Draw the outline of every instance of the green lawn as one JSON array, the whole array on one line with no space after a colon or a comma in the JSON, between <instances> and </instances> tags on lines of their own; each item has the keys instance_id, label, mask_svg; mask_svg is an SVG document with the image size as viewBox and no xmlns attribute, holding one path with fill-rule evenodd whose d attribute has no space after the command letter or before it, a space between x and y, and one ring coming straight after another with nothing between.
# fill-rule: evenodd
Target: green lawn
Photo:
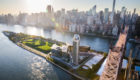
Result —
<instances>
[{"instance_id":1,"label":"green lawn","mask_svg":"<svg viewBox=\"0 0 140 80\"><path fill-rule=\"evenodd\" d=\"M29 39L26 41L31 42L33 41L33 39Z\"/></svg>"},{"instance_id":2,"label":"green lawn","mask_svg":"<svg viewBox=\"0 0 140 80\"><path fill-rule=\"evenodd\" d=\"M51 50L51 46L53 46L48 44L50 43L46 42L46 44L42 46L39 46L37 47L43 50L47 50L45 51Z\"/></svg>"},{"instance_id":3,"label":"green lawn","mask_svg":"<svg viewBox=\"0 0 140 80\"><path fill-rule=\"evenodd\" d=\"M35 45L40 45L40 40L36 40L38 41L35 41Z\"/></svg>"},{"instance_id":4,"label":"green lawn","mask_svg":"<svg viewBox=\"0 0 140 80\"><path fill-rule=\"evenodd\" d=\"M51 46L54 44L46 41L47 42L45 42L39 39L30 39L28 40L22 42L22 43L33 48L45 53L46 53L50 52L51 48Z\"/></svg>"},{"instance_id":5,"label":"green lawn","mask_svg":"<svg viewBox=\"0 0 140 80\"><path fill-rule=\"evenodd\" d=\"M32 43L33 39L29 39L26 41L21 42L24 44L28 43L31 44L33 43L33 41Z\"/></svg>"}]
</instances>

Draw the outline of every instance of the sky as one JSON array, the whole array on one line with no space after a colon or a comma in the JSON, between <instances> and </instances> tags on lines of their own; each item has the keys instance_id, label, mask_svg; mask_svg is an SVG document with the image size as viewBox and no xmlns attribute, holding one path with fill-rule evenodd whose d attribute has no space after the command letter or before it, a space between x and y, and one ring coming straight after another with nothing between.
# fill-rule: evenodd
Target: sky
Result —
<instances>
[{"instance_id":1,"label":"sky","mask_svg":"<svg viewBox=\"0 0 140 80\"><path fill-rule=\"evenodd\" d=\"M77 9L80 11L86 11L93 7L95 4L97 7L97 12L101 10L104 10L104 8L109 8L110 12L112 9L113 0L0 0L0 14L7 14L9 13L14 14L18 14L20 12L34 13L45 12L46 10L46 6L48 5L52 5L54 9L54 11L61 10L59 9L65 8L66 10ZM115 10L122 10L120 9L124 6L126 7L128 11L132 11L132 13L134 8L138 9L137 10L136 12L140 15L140 0L116 0L116 5Z\"/></svg>"}]
</instances>

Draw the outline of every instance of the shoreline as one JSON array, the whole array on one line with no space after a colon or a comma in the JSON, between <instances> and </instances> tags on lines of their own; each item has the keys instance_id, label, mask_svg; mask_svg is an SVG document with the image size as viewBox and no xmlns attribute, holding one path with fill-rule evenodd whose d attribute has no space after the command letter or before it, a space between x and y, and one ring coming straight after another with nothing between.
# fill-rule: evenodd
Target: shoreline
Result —
<instances>
[{"instance_id":1,"label":"shoreline","mask_svg":"<svg viewBox=\"0 0 140 80\"><path fill-rule=\"evenodd\" d=\"M75 74L76 73L73 73L58 65L48 59L47 60L48 55L44 53L34 49L30 47L18 42L19 43L15 43L16 45L24 49L37 55L40 56L45 59L50 63L54 65L67 73L76 78L78 78L75 80L86 80L84 78L80 76Z\"/></svg>"}]
</instances>

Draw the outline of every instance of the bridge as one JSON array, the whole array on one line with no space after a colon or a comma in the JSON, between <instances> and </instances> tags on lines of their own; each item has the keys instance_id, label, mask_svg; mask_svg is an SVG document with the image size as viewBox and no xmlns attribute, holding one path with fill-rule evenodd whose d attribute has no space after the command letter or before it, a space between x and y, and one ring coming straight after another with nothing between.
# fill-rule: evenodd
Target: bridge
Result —
<instances>
[{"instance_id":1,"label":"bridge","mask_svg":"<svg viewBox=\"0 0 140 80\"><path fill-rule=\"evenodd\" d=\"M124 31L121 32L119 36L118 40L116 44L113 48L109 50L109 52L105 66L102 74L100 77L100 80L117 80L118 75L122 65L123 54L125 50L124 48L125 48L126 41L128 29L127 25L124 30Z\"/></svg>"}]
</instances>

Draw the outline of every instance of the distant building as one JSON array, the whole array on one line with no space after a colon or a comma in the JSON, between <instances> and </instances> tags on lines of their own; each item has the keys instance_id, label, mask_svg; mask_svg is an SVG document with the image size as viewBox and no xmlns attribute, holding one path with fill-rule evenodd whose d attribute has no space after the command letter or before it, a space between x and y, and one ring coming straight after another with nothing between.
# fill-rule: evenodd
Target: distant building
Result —
<instances>
[{"instance_id":1,"label":"distant building","mask_svg":"<svg viewBox=\"0 0 140 80\"><path fill-rule=\"evenodd\" d=\"M122 7L121 13L120 17L122 17L120 18L124 20L124 16L126 11L126 8L124 7Z\"/></svg>"},{"instance_id":2,"label":"distant building","mask_svg":"<svg viewBox=\"0 0 140 80\"><path fill-rule=\"evenodd\" d=\"M85 31L85 26L86 25L82 24L80 26L80 33L84 33Z\"/></svg>"},{"instance_id":3,"label":"distant building","mask_svg":"<svg viewBox=\"0 0 140 80\"><path fill-rule=\"evenodd\" d=\"M136 20L137 20L138 14L134 13L136 12L136 8L135 8L133 13L132 16L132 24L135 24Z\"/></svg>"},{"instance_id":4,"label":"distant building","mask_svg":"<svg viewBox=\"0 0 140 80\"><path fill-rule=\"evenodd\" d=\"M65 9L62 9L62 10L58 12L57 18L57 22L58 22L60 27L63 29L65 29L65 20L66 18L65 13Z\"/></svg>"},{"instance_id":5,"label":"distant building","mask_svg":"<svg viewBox=\"0 0 140 80\"><path fill-rule=\"evenodd\" d=\"M114 28L113 26L112 34L113 36L117 36L118 34L118 28L116 24Z\"/></svg>"},{"instance_id":6,"label":"distant building","mask_svg":"<svg viewBox=\"0 0 140 80\"><path fill-rule=\"evenodd\" d=\"M69 31L72 32L76 32L76 27L77 25L72 23L72 24L69 25Z\"/></svg>"},{"instance_id":7,"label":"distant building","mask_svg":"<svg viewBox=\"0 0 140 80\"><path fill-rule=\"evenodd\" d=\"M113 24L114 14L112 11L109 17L110 24Z\"/></svg>"},{"instance_id":8,"label":"distant building","mask_svg":"<svg viewBox=\"0 0 140 80\"><path fill-rule=\"evenodd\" d=\"M113 4L112 11L110 19L111 24L114 24L114 18L115 10L115 6L116 0L113 0Z\"/></svg>"},{"instance_id":9,"label":"distant building","mask_svg":"<svg viewBox=\"0 0 140 80\"><path fill-rule=\"evenodd\" d=\"M53 11L53 9L51 5L48 5L46 11L47 9L47 13L51 14Z\"/></svg>"},{"instance_id":10,"label":"distant building","mask_svg":"<svg viewBox=\"0 0 140 80\"><path fill-rule=\"evenodd\" d=\"M17 18L17 23L21 25L26 25L27 24L27 20L26 19L28 15L27 13L19 13L18 17Z\"/></svg>"},{"instance_id":11,"label":"distant building","mask_svg":"<svg viewBox=\"0 0 140 80\"><path fill-rule=\"evenodd\" d=\"M99 15L100 17L101 24L103 24L104 14L103 16L103 11L100 11Z\"/></svg>"},{"instance_id":12,"label":"distant building","mask_svg":"<svg viewBox=\"0 0 140 80\"><path fill-rule=\"evenodd\" d=\"M120 20L120 13L118 11L117 14L114 15L114 24L116 25L121 25L119 24ZM119 27L120 26L118 26L118 27Z\"/></svg>"},{"instance_id":13,"label":"distant building","mask_svg":"<svg viewBox=\"0 0 140 80\"><path fill-rule=\"evenodd\" d=\"M108 23L109 15L109 9L107 8L105 8L104 13L104 23L107 24Z\"/></svg>"},{"instance_id":14,"label":"distant building","mask_svg":"<svg viewBox=\"0 0 140 80\"><path fill-rule=\"evenodd\" d=\"M115 10L115 6L116 0L113 0L112 12L113 14Z\"/></svg>"},{"instance_id":15,"label":"distant building","mask_svg":"<svg viewBox=\"0 0 140 80\"><path fill-rule=\"evenodd\" d=\"M92 15L95 16L96 14L96 6L97 5L93 6L92 11Z\"/></svg>"},{"instance_id":16,"label":"distant building","mask_svg":"<svg viewBox=\"0 0 140 80\"><path fill-rule=\"evenodd\" d=\"M94 20L93 16L87 16L87 24L89 25L93 25L93 20Z\"/></svg>"},{"instance_id":17,"label":"distant building","mask_svg":"<svg viewBox=\"0 0 140 80\"><path fill-rule=\"evenodd\" d=\"M75 34L73 40L73 47L72 58L72 62L74 65L78 65L79 54L79 50L80 40L80 36L77 34Z\"/></svg>"}]
</instances>

